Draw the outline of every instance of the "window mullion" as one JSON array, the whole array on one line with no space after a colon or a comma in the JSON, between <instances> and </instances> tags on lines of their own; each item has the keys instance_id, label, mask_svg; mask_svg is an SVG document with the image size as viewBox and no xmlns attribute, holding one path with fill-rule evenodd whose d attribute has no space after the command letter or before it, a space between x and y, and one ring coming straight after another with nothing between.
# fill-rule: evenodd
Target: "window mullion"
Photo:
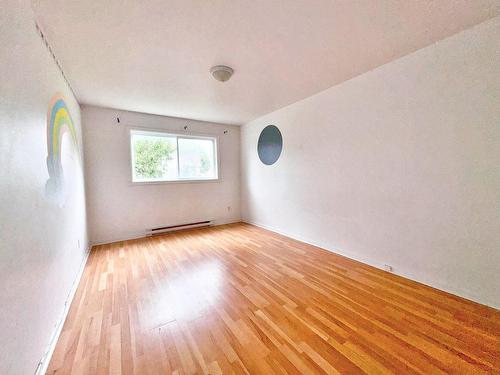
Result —
<instances>
[{"instance_id":1,"label":"window mullion","mask_svg":"<svg viewBox=\"0 0 500 375\"><path fill-rule=\"evenodd\" d=\"M177 160L177 167L178 173L177 178L179 179L181 178L180 173L180 166L179 149L179 143L178 141L179 137L176 137L176 142Z\"/></svg>"},{"instance_id":2,"label":"window mullion","mask_svg":"<svg viewBox=\"0 0 500 375\"><path fill-rule=\"evenodd\" d=\"M218 170L218 160L217 155L218 149L217 151L216 146L217 146L215 140L212 140L212 154L213 159L212 159L214 164L213 167L213 172L214 170L213 176L214 178L218 178L219 171Z\"/></svg>"}]
</instances>

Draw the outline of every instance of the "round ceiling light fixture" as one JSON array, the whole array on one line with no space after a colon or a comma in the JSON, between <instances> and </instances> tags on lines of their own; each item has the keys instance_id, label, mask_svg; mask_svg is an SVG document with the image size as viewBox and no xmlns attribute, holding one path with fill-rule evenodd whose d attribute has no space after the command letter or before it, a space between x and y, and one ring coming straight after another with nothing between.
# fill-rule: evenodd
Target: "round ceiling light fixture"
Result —
<instances>
[{"instance_id":1,"label":"round ceiling light fixture","mask_svg":"<svg viewBox=\"0 0 500 375\"><path fill-rule=\"evenodd\" d=\"M210 70L210 72L215 79L221 82L224 82L230 79L234 72L234 70L230 67L222 65L216 65L218 66L213 66Z\"/></svg>"}]
</instances>

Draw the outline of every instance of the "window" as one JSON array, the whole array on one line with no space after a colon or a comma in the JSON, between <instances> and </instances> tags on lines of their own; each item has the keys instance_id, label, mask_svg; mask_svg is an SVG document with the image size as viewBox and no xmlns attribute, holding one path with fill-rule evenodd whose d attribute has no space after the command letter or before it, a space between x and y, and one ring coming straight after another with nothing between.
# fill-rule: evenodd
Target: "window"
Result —
<instances>
[{"instance_id":1,"label":"window","mask_svg":"<svg viewBox=\"0 0 500 375\"><path fill-rule=\"evenodd\" d=\"M130 130L132 171L132 182L180 181L199 180L218 180L217 157L217 147L216 138L210 137L187 136L158 132L138 130Z\"/></svg>"}]
</instances>

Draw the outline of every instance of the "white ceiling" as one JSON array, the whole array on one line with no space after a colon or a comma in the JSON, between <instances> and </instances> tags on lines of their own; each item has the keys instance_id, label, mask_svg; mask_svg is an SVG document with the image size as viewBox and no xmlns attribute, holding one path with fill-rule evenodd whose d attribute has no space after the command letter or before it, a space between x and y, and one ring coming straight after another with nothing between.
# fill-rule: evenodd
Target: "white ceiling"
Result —
<instances>
[{"instance_id":1,"label":"white ceiling","mask_svg":"<svg viewBox=\"0 0 500 375\"><path fill-rule=\"evenodd\" d=\"M284 0L280 1L236 0L127 0L33 0L35 13L65 71L78 99L82 103L143 112L233 124L241 124L318 92L434 42L500 14L500 0ZM209 73L209 67L223 63L234 68L235 74L226 84L215 81Z\"/></svg>"}]
</instances>

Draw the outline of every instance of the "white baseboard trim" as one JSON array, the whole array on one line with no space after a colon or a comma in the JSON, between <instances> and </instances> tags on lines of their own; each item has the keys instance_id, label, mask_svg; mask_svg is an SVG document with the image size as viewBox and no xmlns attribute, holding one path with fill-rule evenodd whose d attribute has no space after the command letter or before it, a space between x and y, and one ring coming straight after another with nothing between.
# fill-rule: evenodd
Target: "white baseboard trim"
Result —
<instances>
[{"instance_id":1,"label":"white baseboard trim","mask_svg":"<svg viewBox=\"0 0 500 375\"><path fill-rule=\"evenodd\" d=\"M474 292L446 284L446 283L439 281L413 273L412 271L399 266L392 273L405 278L460 297L483 305L497 309L500 309L500 301L489 299L483 296L479 296ZM332 249L325 245L306 238L282 231L276 228L253 221L248 219L242 218L242 222L262 228L282 235L293 239L302 242L315 246L328 251L385 271L383 261L366 258L338 248Z\"/></svg>"},{"instance_id":2,"label":"white baseboard trim","mask_svg":"<svg viewBox=\"0 0 500 375\"><path fill-rule=\"evenodd\" d=\"M101 239L95 240L91 242L91 249L93 246L109 244L111 243L124 241L131 240L148 237L144 231L138 232L126 234L119 236L107 239ZM217 226L237 223L243 220L240 218L233 218L233 219L221 221L215 220L211 221L214 223L210 227L215 227ZM170 232L166 232L161 234L171 233ZM191 229L196 229L195 227ZM196 221L198 220L193 220Z\"/></svg>"},{"instance_id":3,"label":"white baseboard trim","mask_svg":"<svg viewBox=\"0 0 500 375\"><path fill-rule=\"evenodd\" d=\"M145 233L146 232L136 232L138 233L133 233L121 236L109 238L107 239L98 239L94 241L91 242L91 248L94 246L109 244L111 243L125 241L137 239L147 237Z\"/></svg>"},{"instance_id":4,"label":"white baseboard trim","mask_svg":"<svg viewBox=\"0 0 500 375\"><path fill-rule=\"evenodd\" d=\"M36 369L34 375L45 375L52 356L61 333L72 302L75 295L78 287L90 254L91 246L89 246L83 259L81 263L80 267L71 287L70 291L65 302L64 309L59 320L56 325L48 346L43 356L40 360Z\"/></svg>"}]
</instances>

